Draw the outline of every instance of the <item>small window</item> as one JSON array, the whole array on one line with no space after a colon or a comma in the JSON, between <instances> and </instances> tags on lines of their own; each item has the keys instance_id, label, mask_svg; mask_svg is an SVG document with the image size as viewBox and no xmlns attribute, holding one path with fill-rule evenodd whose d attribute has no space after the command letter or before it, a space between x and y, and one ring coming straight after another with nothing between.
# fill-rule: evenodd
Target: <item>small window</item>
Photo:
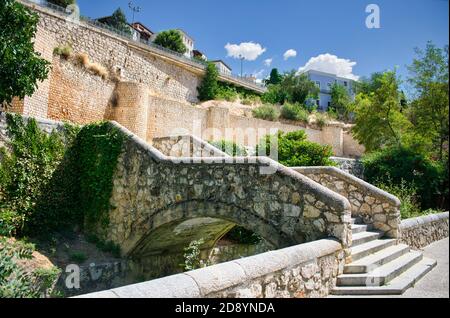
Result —
<instances>
[{"instance_id":1,"label":"small window","mask_svg":"<svg viewBox=\"0 0 450 318\"><path fill-rule=\"evenodd\" d=\"M319 89L321 86L321 85L320 81L316 81L315 83Z\"/></svg>"},{"instance_id":2,"label":"small window","mask_svg":"<svg viewBox=\"0 0 450 318\"><path fill-rule=\"evenodd\" d=\"M346 81L344 81L344 86L347 87L348 86L348 82Z\"/></svg>"},{"instance_id":3,"label":"small window","mask_svg":"<svg viewBox=\"0 0 450 318\"><path fill-rule=\"evenodd\" d=\"M328 88L331 88L332 84L333 83L329 82L327 84Z\"/></svg>"}]
</instances>

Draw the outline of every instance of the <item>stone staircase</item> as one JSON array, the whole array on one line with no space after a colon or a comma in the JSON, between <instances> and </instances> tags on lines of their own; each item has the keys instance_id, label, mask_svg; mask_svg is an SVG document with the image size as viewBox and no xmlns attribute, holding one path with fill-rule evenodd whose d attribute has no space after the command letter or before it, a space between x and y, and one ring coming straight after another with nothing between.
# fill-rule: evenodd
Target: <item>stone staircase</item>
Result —
<instances>
[{"instance_id":1,"label":"stone staircase","mask_svg":"<svg viewBox=\"0 0 450 318\"><path fill-rule=\"evenodd\" d=\"M352 219L353 244L351 249L352 259L352 263L346 265L344 269L344 274L337 277L336 287L332 291L332 295L400 295L402 294L436 266L436 261L424 257L420 251L413 251L408 245L402 244L398 244L396 239L383 239L383 233L378 231L373 231L370 225L362 224L361 220L357 219Z\"/></svg>"}]
</instances>

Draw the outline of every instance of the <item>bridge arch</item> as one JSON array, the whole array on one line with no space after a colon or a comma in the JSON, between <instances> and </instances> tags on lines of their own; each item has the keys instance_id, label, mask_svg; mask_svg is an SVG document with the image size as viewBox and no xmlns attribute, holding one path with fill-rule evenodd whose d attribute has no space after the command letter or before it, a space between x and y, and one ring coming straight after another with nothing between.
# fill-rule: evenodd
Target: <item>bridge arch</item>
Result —
<instances>
[{"instance_id":1,"label":"bridge arch","mask_svg":"<svg viewBox=\"0 0 450 318\"><path fill-rule=\"evenodd\" d=\"M141 257L146 255L161 254L173 252L176 253L180 252L193 241L202 239L205 240L204 248L212 248L219 239L236 225L240 225L262 237L268 244L274 248L278 248L288 246L296 243L295 239L281 229L275 224L258 216L255 212L247 210L221 202L217 202L194 200L174 204L165 208L152 215L148 220L152 228L142 235L142 238L130 249L129 256L134 257ZM300 241L304 238L296 238Z\"/></svg>"}]
</instances>

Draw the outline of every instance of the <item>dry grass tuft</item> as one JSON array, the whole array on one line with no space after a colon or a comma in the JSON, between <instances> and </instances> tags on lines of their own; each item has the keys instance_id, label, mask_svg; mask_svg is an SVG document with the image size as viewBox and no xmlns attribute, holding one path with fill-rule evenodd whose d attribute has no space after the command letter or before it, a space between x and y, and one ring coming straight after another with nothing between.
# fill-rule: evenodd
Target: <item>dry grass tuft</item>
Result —
<instances>
[{"instance_id":1,"label":"dry grass tuft","mask_svg":"<svg viewBox=\"0 0 450 318\"><path fill-rule=\"evenodd\" d=\"M100 76L104 79L106 79L107 78L109 73L107 69L103 66L97 63L90 63L87 68L90 71L94 74Z\"/></svg>"}]
</instances>

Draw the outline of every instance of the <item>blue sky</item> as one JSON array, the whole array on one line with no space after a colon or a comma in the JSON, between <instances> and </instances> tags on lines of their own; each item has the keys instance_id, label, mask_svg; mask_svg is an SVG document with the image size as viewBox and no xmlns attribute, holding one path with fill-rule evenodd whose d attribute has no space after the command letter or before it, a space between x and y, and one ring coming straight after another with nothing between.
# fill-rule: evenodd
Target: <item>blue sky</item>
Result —
<instances>
[{"instance_id":1,"label":"blue sky","mask_svg":"<svg viewBox=\"0 0 450 318\"><path fill-rule=\"evenodd\" d=\"M204 52L211 59L222 59L233 68L235 74L240 72L240 61L227 56L226 43L239 45L244 42L253 42L261 45L265 50L255 61L244 61L244 74L257 73L261 76L267 75L272 67L277 67L282 71L298 69L306 64L310 59L327 53L344 60L337 60L326 56L321 61L327 63L337 63L344 68L350 65L347 60L357 63L353 67L353 75L365 76L377 71L399 67L399 73L403 78L407 73L405 65L410 63L414 55L414 47L423 47L429 39L441 47L448 44L449 33L448 0L324 0L318 1L308 0L228 0L224 1L210 0L175 0L153 1L134 0L135 5L141 6L142 10L134 19L143 23L155 32L173 28L182 28L196 40L196 48ZM128 0L78 0L82 14L94 18L111 14L118 6L124 9L131 21L131 12L128 8ZM366 6L371 3L377 4L381 12L381 29L367 29L365 23L367 15ZM286 60L282 56L289 49L296 50L297 56ZM264 64L265 59L273 59L270 68Z\"/></svg>"}]
</instances>

